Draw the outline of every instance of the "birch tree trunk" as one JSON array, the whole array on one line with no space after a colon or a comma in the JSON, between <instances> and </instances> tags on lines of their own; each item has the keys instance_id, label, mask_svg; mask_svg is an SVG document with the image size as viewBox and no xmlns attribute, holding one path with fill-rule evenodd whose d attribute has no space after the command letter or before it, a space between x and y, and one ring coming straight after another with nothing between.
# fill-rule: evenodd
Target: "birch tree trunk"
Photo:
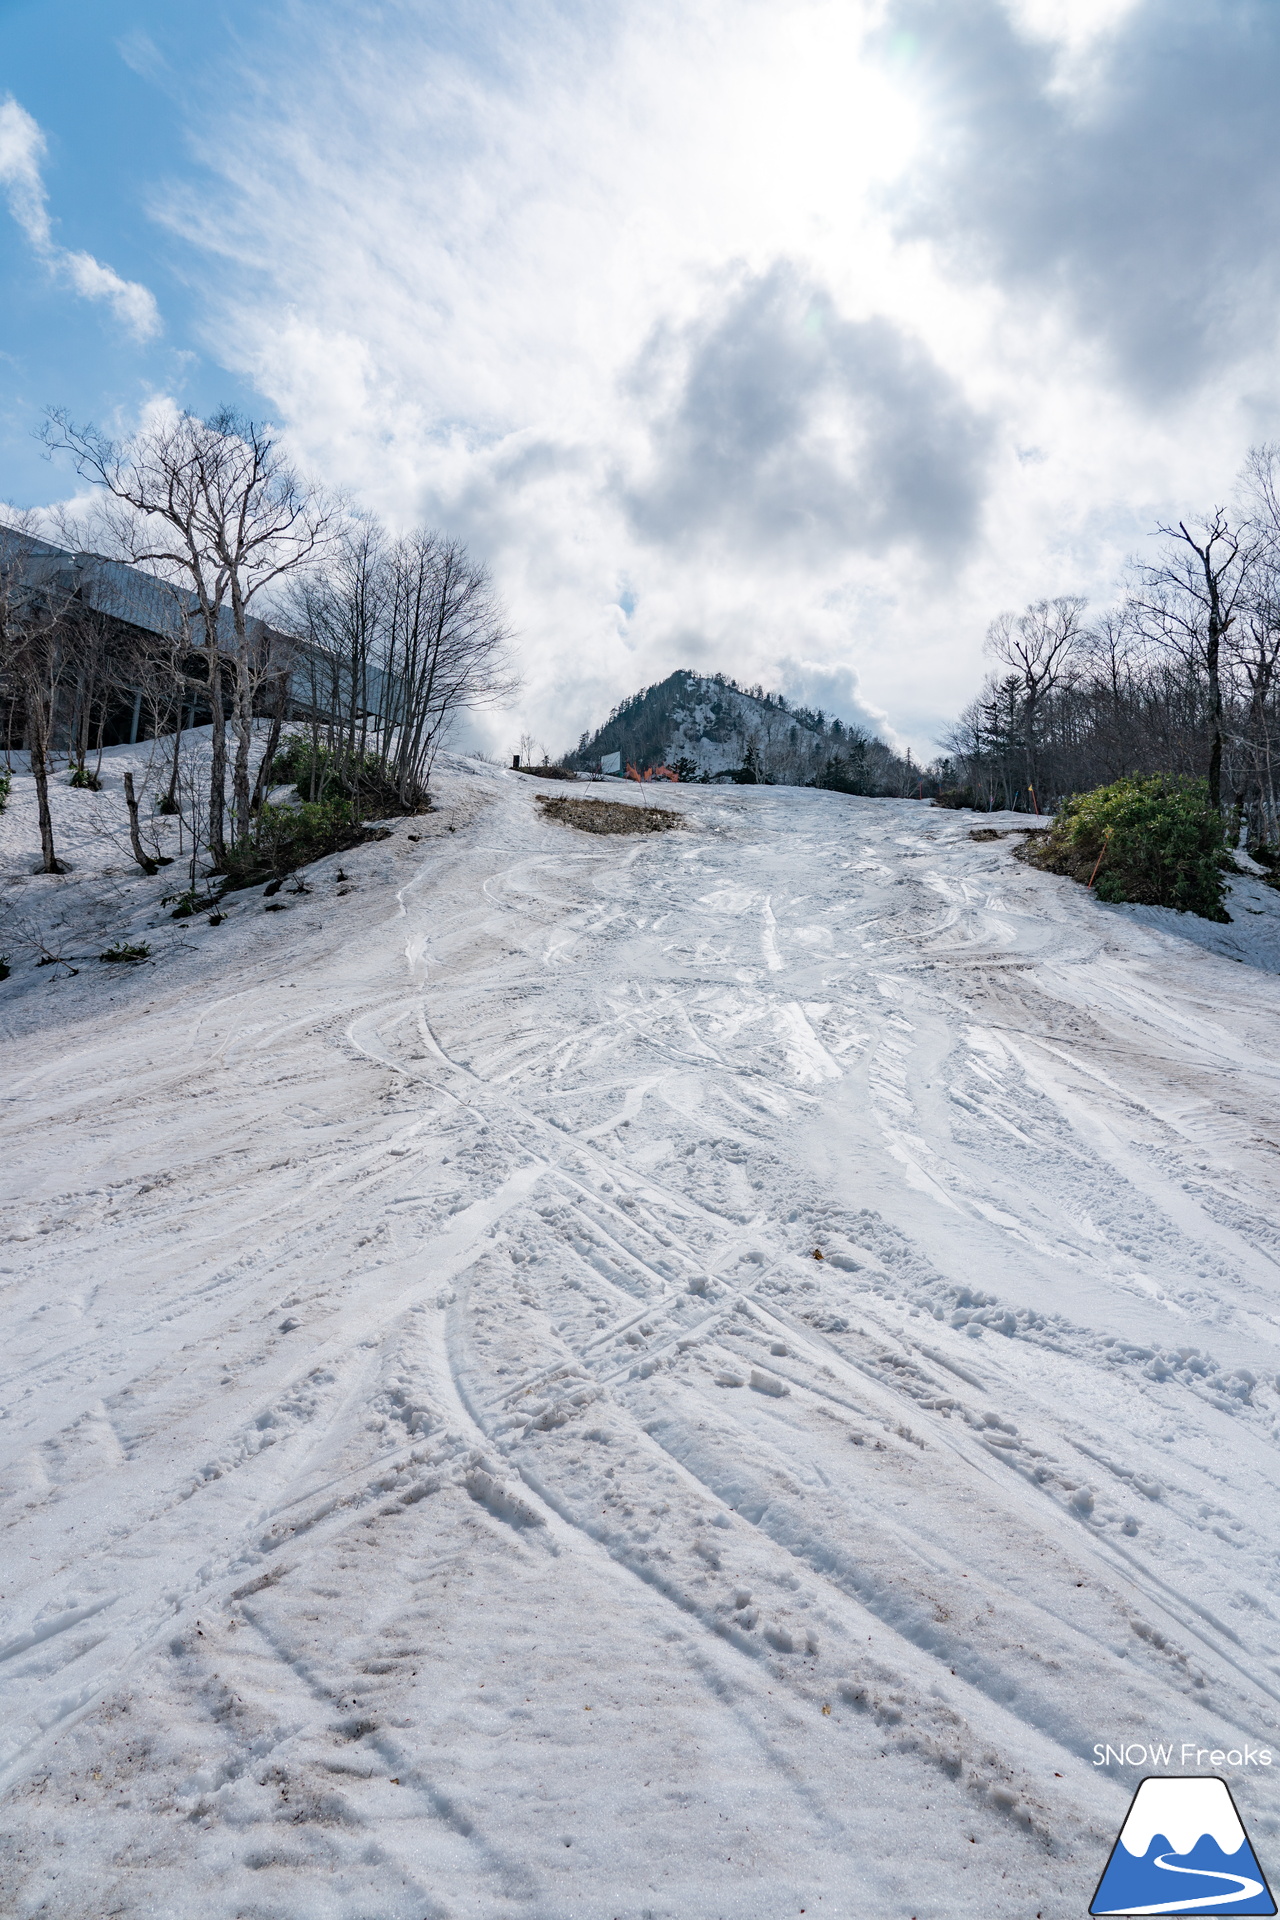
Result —
<instances>
[{"instance_id":1,"label":"birch tree trunk","mask_svg":"<svg viewBox=\"0 0 1280 1920\"><path fill-rule=\"evenodd\" d=\"M48 874L57 874L66 870L56 857L49 793L47 754L49 731L49 718L47 706L48 690L32 672L26 682L30 763L36 787L42 859L42 871Z\"/></svg>"}]
</instances>

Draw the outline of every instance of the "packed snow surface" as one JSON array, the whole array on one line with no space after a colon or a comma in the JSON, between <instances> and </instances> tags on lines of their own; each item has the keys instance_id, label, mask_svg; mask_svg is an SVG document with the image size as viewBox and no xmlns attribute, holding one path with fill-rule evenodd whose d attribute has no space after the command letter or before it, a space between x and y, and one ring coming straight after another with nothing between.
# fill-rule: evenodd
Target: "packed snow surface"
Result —
<instances>
[{"instance_id":1,"label":"packed snow surface","mask_svg":"<svg viewBox=\"0 0 1280 1920\"><path fill-rule=\"evenodd\" d=\"M431 1916L1053 1920L1083 1914L1143 1772L1226 1773L1263 1866L1280 1855L1280 1745L1266 1768L1280 1701L1280 1341L1276 1201L1280 897L1254 879L1233 882L1231 926L1107 907L928 806L787 789L665 789L681 832L604 840L543 819L534 781L458 759L437 780L437 812L309 872L310 893L236 896L219 926L161 921L156 880L94 874L87 840L67 877L16 882L22 913L79 972L18 955L3 987L2 1470L0 1908L15 1915L416 1920ZM26 780L0 824L9 867L35 857ZM105 938L151 927L152 960L134 969L97 963ZM1097 1743L1173 1742L1173 1765L1095 1763ZM101 796L57 792L60 825L118 787L122 751ZM1178 1764L1182 1742L1232 1757Z\"/></svg>"}]
</instances>

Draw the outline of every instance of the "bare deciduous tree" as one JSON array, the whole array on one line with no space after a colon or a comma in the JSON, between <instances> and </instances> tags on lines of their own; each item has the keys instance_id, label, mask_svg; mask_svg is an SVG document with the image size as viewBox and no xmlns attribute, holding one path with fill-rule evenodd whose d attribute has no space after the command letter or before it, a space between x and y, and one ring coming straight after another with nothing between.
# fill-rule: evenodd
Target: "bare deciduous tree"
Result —
<instances>
[{"instance_id":1,"label":"bare deciduous tree","mask_svg":"<svg viewBox=\"0 0 1280 1920\"><path fill-rule=\"evenodd\" d=\"M1027 772L1033 754L1043 801L1128 776L1161 773L1205 779L1218 810L1234 795L1241 831L1264 849L1280 842L1273 744L1280 733L1280 448L1255 448L1245 468L1238 512L1221 510L1158 529L1163 543L1158 559L1131 565L1129 593L1121 605L1079 629L1069 650L1069 670L1036 690L1033 718L1024 697L1036 660L1040 629L1034 622L1029 636L1007 615L992 628L993 649L1013 672L988 682L951 731L939 777L984 806L1016 804L1015 768Z\"/></svg>"},{"instance_id":2,"label":"bare deciduous tree","mask_svg":"<svg viewBox=\"0 0 1280 1920\"><path fill-rule=\"evenodd\" d=\"M1034 794L1037 781L1037 729L1041 705L1068 672L1082 638L1082 620L1086 602L1081 596L1061 596L1032 603L1019 616L1008 612L998 616L989 627L985 648L1017 678L1022 699L1025 776L1028 789Z\"/></svg>"},{"instance_id":3,"label":"bare deciduous tree","mask_svg":"<svg viewBox=\"0 0 1280 1920\"><path fill-rule=\"evenodd\" d=\"M49 797L50 752L60 696L76 662L72 641L75 631L71 593L52 568L33 569L30 564L29 530L19 517L18 524L0 527L0 677L9 684L11 703L20 702L24 717L30 765L36 788L43 872L55 874L64 870L56 854Z\"/></svg>"},{"instance_id":4,"label":"bare deciduous tree","mask_svg":"<svg viewBox=\"0 0 1280 1920\"><path fill-rule=\"evenodd\" d=\"M507 699L518 685L510 663L509 628L486 568L471 559L462 543L423 529L392 542L367 520L350 527L337 554L294 594L290 610L309 643L315 685L312 706L313 742L333 755L336 775L358 787L366 754L376 756L382 778L393 783L398 804L407 808L423 802L434 759L459 712ZM317 780L318 755L313 757L312 780Z\"/></svg>"},{"instance_id":5,"label":"bare deciduous tree","mask_svg":"<svg viewBox=\"0 0 1280 1920\"><path fill-rule=\"evenodd\" d=\"M1234 524L1224 509L1218 507L1200 519L1157 528L1167 544L1157 562L1139 564L1132 606L1147 635L1190 660L1202 660L1207 686L1208 778L1211 803L1220 809L1223 742L1222 654L1223 641L1251 590L1259 542L1247 522Z\"/></svg>"},{"instance_id":6,"label":"bare deciduous tree","mask_svg":"<svg viewBox=\"0 0 1280 1920\"><path fill-rule=\"evenodd\" d=\"M1246 613L1236 632L1232 655L1248 692L1248 712L1243 741L1258 788L1263 840L1272 846L1280 840L1273 748L1277 722L1276 697L1280 687L1280 446L1264 444L1251 450L1242 476L1241 492L1253 539L1252 580Z\"/></svg>"},{"instance_id":7,"label":"bare deciduous tree","mask_svg":"<svg viewBox=\"0 0 1280 1920\"><path fill-rule=\"evenodd\" d=\"M322 552L336 527L335 509L302 480L286 458L273 431L224 409L205 422L188 413L156 416L128 442L116 442L91 425L76 426L62 410L50 410L43 437L51 450L70 452L81 475L103 488L106 497L100 521L115 556L148 569L188 591L199 623L212 726L207 838L215 865L224 861L227 762L226 701L229 695L236 742L232 776L233 808L237 837L247 837L252 822L249 771L254 697L261 679L272 670L269 632L250 619L253 602Z\"/></svg>"}]
</instances>

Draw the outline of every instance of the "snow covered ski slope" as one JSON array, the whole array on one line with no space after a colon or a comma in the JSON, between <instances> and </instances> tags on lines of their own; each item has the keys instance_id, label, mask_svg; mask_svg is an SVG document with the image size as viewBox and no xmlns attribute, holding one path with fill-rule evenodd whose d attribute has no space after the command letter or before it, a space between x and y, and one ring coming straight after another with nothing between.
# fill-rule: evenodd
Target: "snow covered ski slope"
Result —
<instances>
[{"instance_id":1,"label":"snow covered ski slope","mask_svg":"<svg viewBox=\"0 0 1280 1920\"><path fill-rule=\"evenodd\" d=\"M408 1920L437 1916L1062 1920L1085 1912L1138 1777L1187 1766L1094 1766L1095 1745L1161 1741L1256 1754L1276 1738L1280 1688L1280 1312L1276 1212L1280 896L1239 881L1231 928L1104 906L928 807L785 789L673 789L686 829L632 840L589 837L541 818L529 780L459 760L439 780L439 812L356 854L323 864L278 915L253 895L137 972L95 965L4 1001L1 1295L0 1908L15 1915ZM1223 1765L1263 1869L1280 1869L1280 1739L1272 1764Z\"/></svg>"}]
</instances>

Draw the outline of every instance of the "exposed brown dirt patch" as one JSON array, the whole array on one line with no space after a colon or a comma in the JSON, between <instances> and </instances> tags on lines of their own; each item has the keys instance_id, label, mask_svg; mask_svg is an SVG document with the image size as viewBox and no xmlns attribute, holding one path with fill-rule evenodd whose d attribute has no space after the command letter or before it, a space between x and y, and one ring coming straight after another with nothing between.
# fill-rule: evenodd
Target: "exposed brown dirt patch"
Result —
<instances>
[{"instance_id":1,"label":"exposed brown dirt patch","mask_svg":"<svg viewBox=\"0 0 1280 1920\"><path fill-rule=\"evenodd\" d=\"M683 822L684 816L668 808L650 805L591 799L577 799L555 795L538 795L537 799L547 815L564 824L595 834L638 834L659 832L679 827Z\"/></svg>"}]
</instances>

